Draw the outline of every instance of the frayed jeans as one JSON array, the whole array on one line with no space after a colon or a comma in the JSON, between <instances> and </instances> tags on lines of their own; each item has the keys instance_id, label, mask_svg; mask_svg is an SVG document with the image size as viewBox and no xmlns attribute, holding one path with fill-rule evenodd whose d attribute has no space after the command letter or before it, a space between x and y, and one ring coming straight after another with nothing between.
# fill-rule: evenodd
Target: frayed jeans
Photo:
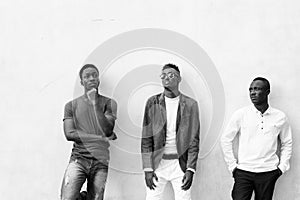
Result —
<instances>
[{"instance_id":1,"label":"frayed jeans","mask_svg":"<svg viewBox=\"0 0 300 200\"><path fill-rule=\"evenodd\" d=\"M108 171L108 166L99 160L82 158L75 158L71 157L70 161L66 170L64 176L61 189L61 200L80 200L80 191L83 184L87 179L87 195L86 200L103 200L105 185L107 177Z\"/></svg>"}]
</instances>

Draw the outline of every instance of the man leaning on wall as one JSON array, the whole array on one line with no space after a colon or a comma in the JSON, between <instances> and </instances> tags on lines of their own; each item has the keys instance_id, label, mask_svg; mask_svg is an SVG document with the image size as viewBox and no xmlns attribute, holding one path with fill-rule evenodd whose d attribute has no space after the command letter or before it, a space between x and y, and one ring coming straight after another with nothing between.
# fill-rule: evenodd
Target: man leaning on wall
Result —
<instances>
[{"instance_id":1,"label":"man leaning on wall","mask_svg":"<svg viewBox=\"0 0 300 200\"><path fill-rule=\"evenodd\" d=\"M190 188L192 184L193 178L196 168L199 149L199 136L200 128L198 104L195 100L183 94L179 90L179 84L181 80L180 70L175 64L167 64L162 67L162 72L160 76L164 89L163 93L155 95L149 98L145 107L142 135L141 148L143 165L143 169L145 173L145 180L147 188L146 200L162 200L162 196L166 182L171 182L175 195L175 200L191 200Z\"/></svg>"},{"instance_id":2,"label":"man leaning on wall","mask_svg":"<svg viewBox=\"0 0 300 200\"><path fill-rule=\"evenodd\" d=\"M234 184L231 195L233 200L250 200L254 190L255 200L272 200L275 184L278 178L290 168L289 162L292 152L292 132L286 116L283 112L270 106L268 102L268 96L270 93L270 84L268 80L261 77L257 77L251 82L249 89L250 98L253 105L248 106L238 110L233 114L225 131L222 136L221 141L224 157L229 169L232 173L234 180ZM233 151L233 139L238 136L238 158L235 157ZM280 141L281 146L279 156L276 153Z\"/></svg>"},{"instance_id":3,"label":"man leaning on wall","mask_svg":"<svg viewBox=\"0 0 300 200\"><path fill-rule=\"evenodd\" d=\"M113 131L116 118L117 106L116 102L112 99L104 96L98 93L98 88L100 83L99 74L97 67L91 64L86 64L81 69L79 73L80 78L80 82L84 89L84 94L81 96L69 102L65 105L64 118L64 133L67 140L73 142L73 147L70 160L64 176L61 188L61 200L81 200L85 199L90 200L103 200L105 185L107 179L109 156L109 140L117 138ZM87 181L87 191L80 193L81 188L85 181Z\"/></svg>"}]
</instances>

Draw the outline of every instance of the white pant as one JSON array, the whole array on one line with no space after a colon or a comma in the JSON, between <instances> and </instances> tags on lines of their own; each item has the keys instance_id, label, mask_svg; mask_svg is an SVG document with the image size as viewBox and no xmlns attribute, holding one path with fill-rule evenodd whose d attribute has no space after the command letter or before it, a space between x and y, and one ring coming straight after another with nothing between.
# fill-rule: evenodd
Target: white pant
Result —
<instances>
[{"instance_id":1,"label":"white pant","mask_svg":"<svg viewBox=\"0 0 300 200\"><path fill-rule=\"evenodd\" d=\"M150 190L147 186L147 193L146 200L162 200L163 194L162 196L165 187L168 181L170 181L172 185L174 192L175 200L191 200L191 194L190 189L186 191L185 191L181 189L182 183L182 181L184 174L180 167L178 159L168 160L166 160L162 159L159 164L158 168L155 172L158 178L157 182L154 178L154 183L156 186L154 190Z\"/></svg>"}]
</instances>

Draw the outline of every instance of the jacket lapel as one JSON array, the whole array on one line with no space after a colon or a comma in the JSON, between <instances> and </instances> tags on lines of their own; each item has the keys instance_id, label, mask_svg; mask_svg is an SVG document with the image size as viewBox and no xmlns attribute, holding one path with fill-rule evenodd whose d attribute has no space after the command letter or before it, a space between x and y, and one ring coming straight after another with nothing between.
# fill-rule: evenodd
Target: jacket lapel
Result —
<instances>
[{"instance_id":1,"label":"jacket lapel","mask_svg":"<svg viewBox=\"0 0 300 200\"><path fill-rule=\"evenodd\" d=\"M180 96L178 108L177 112L176 125L176 134L178 133L178 129L180 124L185 106L185 100L183 95L181 93Z\"/></svg>"},{"instance_id":2,"label":"jacket lapel","mask_svg":"<svg viewBox=\"0 0 300 200\"><path fill-rule=\"evenodd\" d=\"M162 93L159 97L159 105L161 116L161 120L163 121L161 121L164 127L166 128L167 119L166 114L166 107L165 103L164 94Z\"/></svg>"}]
</instances>

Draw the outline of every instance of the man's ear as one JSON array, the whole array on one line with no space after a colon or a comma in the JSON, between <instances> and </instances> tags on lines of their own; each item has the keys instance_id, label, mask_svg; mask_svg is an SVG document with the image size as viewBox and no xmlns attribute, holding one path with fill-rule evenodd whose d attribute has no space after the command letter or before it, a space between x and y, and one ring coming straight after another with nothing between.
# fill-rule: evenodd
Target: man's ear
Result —
<instances>
[{"instance_id":1,"label":"man's ear","mask_svg":"<svg viewBox=\"0 0 300 200\"><path fill-rule=\"evenodd\" d=\"M270 93L270 89L267 89L266 91L269 96Z\"/></svg>"},{"instance_id":2,"label":"man's ear","mask_svg":"<svg viewBox=\"0 0 300 200\"><path fill-rule=\"evenodd\" d=\"M83 87L83 82L84 81L80 80L80 83Z\"/></svg>"}]
</instances>

